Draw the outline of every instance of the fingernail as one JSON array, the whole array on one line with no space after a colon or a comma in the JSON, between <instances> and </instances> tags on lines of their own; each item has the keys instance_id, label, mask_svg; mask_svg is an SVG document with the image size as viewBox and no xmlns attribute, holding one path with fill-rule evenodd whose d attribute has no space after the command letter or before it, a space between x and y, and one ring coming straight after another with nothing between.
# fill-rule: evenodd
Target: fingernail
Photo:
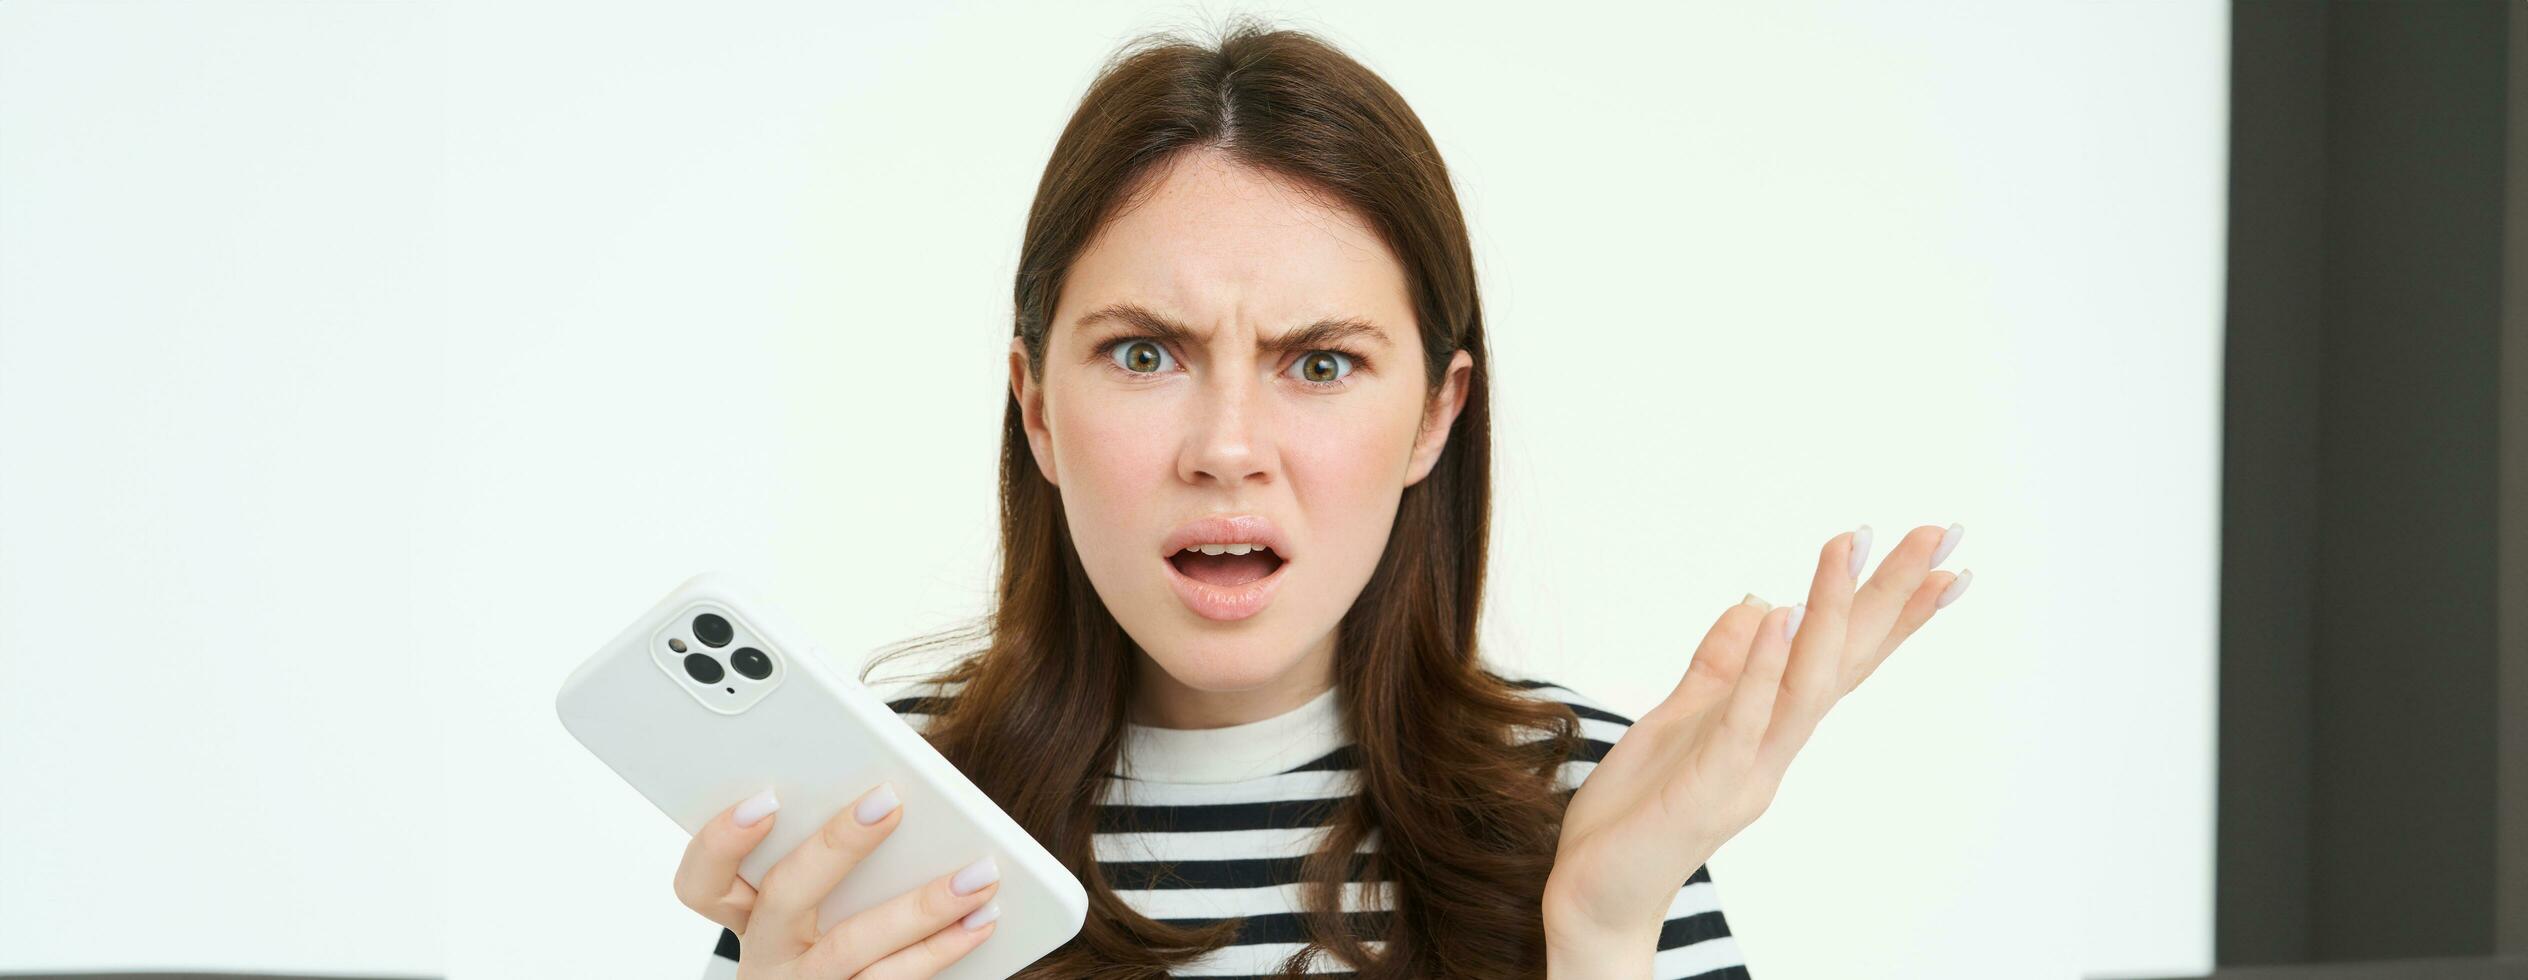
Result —
<instances>
[{"instance_id":1,"label":"fingernail","mask_svg":"<svg viewBox=\"0 0 2528 980\"><path fill-rule=\"evenodd\" d=\"M1786 639L1794 639L1804 614L1804 603L1793 606L1789 614L1784 629Z\"/></svg>"},{"instance_id":2,"label":"fingernail","mask_svg":"<svg viewBox=\"0 0 2528 980\"><path fill-rule=\"evenodd\" d=\"M1851 546L1848 576L1856 582L1871 547L1872 537L1872 528L1864 523L1856 529Z\"/></svg>"},{"instance_id":3,"label":"fingernail","mask_svg":"<svg viewBox=\"0 0 2528 980\"><path fill-rule=\"evenodd\" d=\"M1741 603L1752 606L1762 611L1771 610L1771 604L1749 592Z\"/></svg>"},{"instance_id":4,"label":"fingernail","mask_svg":"<svg viewBox=\"0 0 2528 980\"><path fill-rule=\"evenodd\" d=\"M733 816L734 823L740 827L751 827L779 808L779 803L772 789L768 788L741 802L735 809Z\"/></svg>"},{"instance_id":5,"label":"fingernail","mask_svg":"<svg viewBox=\"0 0 2528 980\"><path fill-rule=\"evenodd\" d=\"M966 930L976 930L993 921L1000 915L1000 908L996 901L970 913L962 919L961 923Z\"/></svg>"},{"instance_id":6,"label":"fingernail","mask_svg":"<svg viewBox=\"0 0 2528 980\"><path fill-rule=\"evenodd\" d=\"M1944 608L1964 593L1972 579L1972 568L1962 571L1952 585L1945 590L1935 605L1935 609Z\"/></svg>"},{"instance_id":7,"label":"fingernail","mask_svg":"<svg viewBox=\"0 0 2528 980\"><path fill-rule=\"evenodd\" d=\"M889 783L884 783L868 794L855 806L854 816L861 825L874 824L896 809L900 801Z\"/></svg>"},{"instance_id":8,"label":"fingernail","mask_svg":"<svg viewBox=\"0 0 2528 980\"><path fill-rule=\"evenodd\" d=\"M1963 524L1952 523L1946 530L1930 561L1930 567L1937 568L1956 546L1963 537Z\"/></svg>"},{"instance_id":9,"label":"fingernail","mask_svg":"<svg viewBox=\"0 0 2528 980\"><path fill-rule=\"evenodd\" d=\"M996 865L989 855L957 872L951 881L952 893L959 895L970 894L998 879L999 873Z\"/></svg>"}]
</instances>

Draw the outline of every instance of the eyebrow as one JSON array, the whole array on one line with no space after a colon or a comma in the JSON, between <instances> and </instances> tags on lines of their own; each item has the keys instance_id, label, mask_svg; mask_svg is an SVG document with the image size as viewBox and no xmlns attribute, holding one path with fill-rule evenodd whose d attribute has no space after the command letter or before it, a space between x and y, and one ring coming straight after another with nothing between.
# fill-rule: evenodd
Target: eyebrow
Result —
<instances>
[{"instance_id":1,"label":"eyebrow","mask_svg":"<svg viewBox=\"0 0 2528 980\"><path fill-rule=\"evenodd\" d=\"M1374 323L1354 315L1321 319L1273 338L1266 338L1258 345L1264 350L1278 353L1299 352L1321 349L1335 341L1354 336L1366 336L1392 347L1392 341ZM1196 347L1200 338L1186 325L1131 302L1110 303L1079 318L1074 324L1083 329L1104 321L1120 321L1180 347Z\"/></svg>"}]
</instances>

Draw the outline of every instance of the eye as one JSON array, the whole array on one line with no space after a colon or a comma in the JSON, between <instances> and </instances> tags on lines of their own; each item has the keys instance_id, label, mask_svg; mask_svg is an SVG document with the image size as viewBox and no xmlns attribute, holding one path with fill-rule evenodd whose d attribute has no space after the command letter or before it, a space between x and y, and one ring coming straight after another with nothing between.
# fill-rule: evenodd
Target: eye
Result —
<instances>
[{"instance_id":1,"label":"eye","mask_svg":"<svg viewBox=\"0 0 2528 980\"><path fill-rule=\"evenodd\" d=\"M1293 366L1299 371L1300 380L1318 384L1336 385L1353 370L1351 358L1343 352L1327 350L1306 352Z\"/></svg>"},{"instance_id":2,"label":"eye","mask_svg":"<svg viewBox=\"0 0 2528 980\"><path fill-rule=\"evenodd\" d=\"M1129 340L1113 345L1114 362L1126 371L1134 373L1155 373L1165 369L1169 359L1163 347L1149 340Z\"/></svg>"}]
</instances>

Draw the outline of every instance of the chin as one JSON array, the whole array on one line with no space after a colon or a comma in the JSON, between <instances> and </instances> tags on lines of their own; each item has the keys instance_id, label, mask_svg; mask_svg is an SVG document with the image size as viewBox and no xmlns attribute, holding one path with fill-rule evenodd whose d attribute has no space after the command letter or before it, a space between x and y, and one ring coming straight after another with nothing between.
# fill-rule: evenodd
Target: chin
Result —
<instances>
[{"instance_id":1,"label":"chin","mask_svg":"<svg viewBox=\"0 0 2528 980\"><path fill-rule=\"evenodd\" d=\"M1282 676L1296 664L1296 658L1289 655L1289 651L1256 649L1260 644L1220 641L1196 636L1170 648L1179 652L1171 656L1153 658L1170 677L1184 686L1207 692L1235 692L1261 687Z\"/></svg>"}]
</instances>

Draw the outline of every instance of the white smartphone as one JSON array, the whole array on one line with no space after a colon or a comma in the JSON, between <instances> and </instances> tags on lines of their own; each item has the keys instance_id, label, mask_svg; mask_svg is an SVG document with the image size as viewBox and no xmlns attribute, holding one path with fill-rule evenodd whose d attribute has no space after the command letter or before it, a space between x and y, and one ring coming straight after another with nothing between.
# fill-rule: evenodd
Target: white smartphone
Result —
<instances>
[{"instance_id":1,"label":"white smartphone","mask_svg":"<svg viewBox=\"0 0 2528 980\"><path fill-rule=\"evenodd\" d=\"M770 834L740 863L740 877L759 886L766 871L835 814L882 781L892 782L905 810L897 828L832 891L819 907L819 930L990 854L1001 871L999 924L993 936L937 975L948 980L1003 980L1077 934L1089 905L1080 881L856 677L826 665L824 653L782 619L758 592L722 573L706 572L683 582L569 674L557 697L556 708L568 732L690 834L731 805L770 786L781 804Z\"/></svg>"}]
</instances>

